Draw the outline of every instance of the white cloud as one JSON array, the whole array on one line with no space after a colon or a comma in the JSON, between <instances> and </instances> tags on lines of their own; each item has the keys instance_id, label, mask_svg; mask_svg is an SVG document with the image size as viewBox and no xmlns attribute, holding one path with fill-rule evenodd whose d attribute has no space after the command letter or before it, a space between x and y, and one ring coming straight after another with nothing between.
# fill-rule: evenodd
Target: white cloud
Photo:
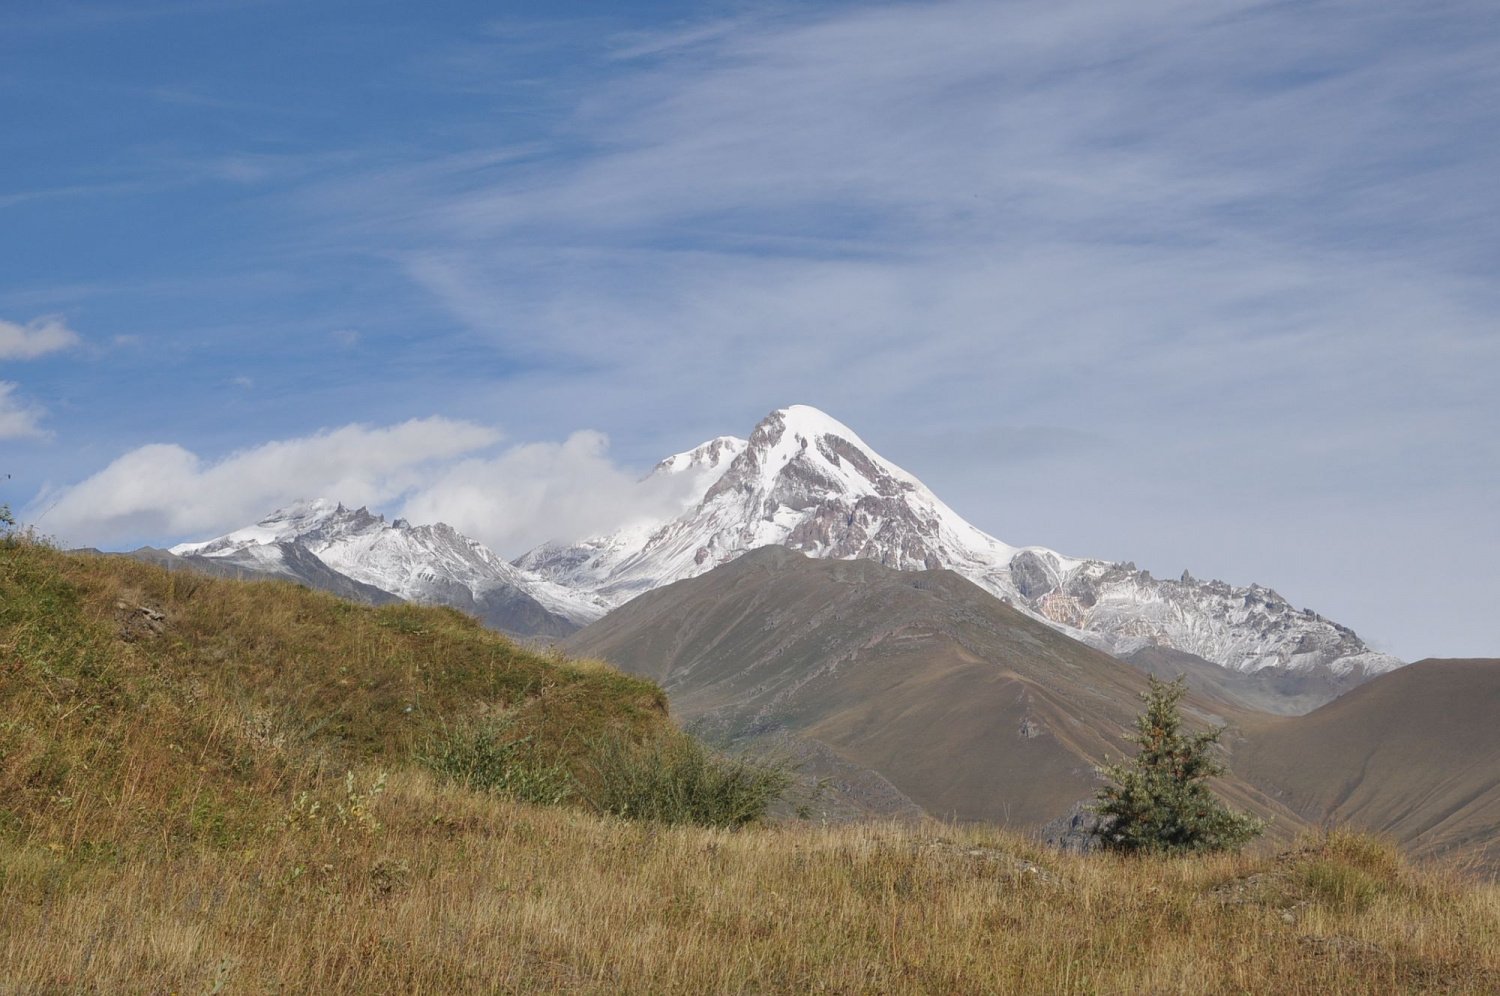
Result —
<instances>
[{"instance_id":1,"label":"white cloud","mask_svg":"<svg viewBox=\"0 0 1500 996\"><path fill-rule=\"evenodd\" d=\"M13 397L17 385L10 382L0 382L0 439L45 438L48 434L39 427L39 420L46 412L33 406L29 406Z\"/></svg>"},{"instance_id":2,"label":"white cloud","mask_svg":"<svg viewBox=\"0 0 1500 996\"><path fill-rule=\"evenodd\" d=\"M309 436L267 443L209 462L176 444L153 444L128 452L98 473L73 486L38 496L28 513L33 522L44 511L43 526L69 544L106 546L145 538L199 538L248 524L279 506L300 498L328 496L349 504L382 505L421 485L435 465L495 444L501 435L492 428L444 418L425 418L381 428L351 425Z\"/></svg>"},{"instance_id":3,"label":"white cloud","mask_svg":"<svg viewBox=\"0 0 1500 996\"><path fill-rule=\"evenodd\" d=\"M665 476L640 481L608 458L608 438L595 430L575 431L563 443L534 443L517 446L494 458L466 459L442 470L407 499L402 514L413 522L444 521L502 554L511 558L545 541L594 535L680 511L690 480Z\"/></svg>"},{"instance_id":4,"label":"white cloud","mask_svg":"<svg viewBox=\"0 0 1500 996\"><path fill-rule=\"evenodd\" d=\"M254 522L274 509L301 498L323 497L403 516L417 523L446 522L509 557L549 539L569 539L613 529L679 510L692 481L676 476L641 481L609 458L607 437L593 430L576 431L561 443L523 443L492 456L472 456L496 443L501 435L493 429L443 418L428 418L383 428L352 425L306 437L270 442L210 462L176 444L152 444L124 454L98 473L73 486L38 496L27 512L32 519L45 512L41 525L70 545L116 546L123 543L204 538Z\"/></svg>"},{"instance_id":5,"label":"white cloud","mask_svg":"<svg viewBox=\"0 0 1500 996\"><path fill-rule=\"evenodd\" d=\"M926 396L925 418L969 421L984 407L1003 423L1035 419L1034 402L1113 422L1122 403L1160 430L1179 423L1182 394L1196 385L1205 404L1247 406L1244 387L1219 394L1217 384L1265 376L1284 404L1268 414L1282 429L1360 418L1364 394L1312 362L1288 370L1293 349L1351 368L1401 404L1454 395L1494 408L1474 360L1495 357L1495 292L1483 281L1495 250L1493 181L1496 162L1488 87L1500 46L1482 30L1446 46L1423 40L1424 17L1393 10L1353 19L1339 4L1301 8L1242 0L1022 3L880 4L712 23L627 42L646 57L586 93L567 132L584 153L476 171L473 152L368 179L357 200L390 212L408 273L459 319L511 357L579 370L565 405L589 396L588 423L628 432L646 394L661 408L753 408L843 391L850 415L890 411L900 396ZM1473 124L1449 135L1413 105L1442 99L1444 120Z\"/></svg>"},{"instance_id":6,"label":"white cloud","mask_svg":"<svg viewBox=\"0 0 1500 996\"><path fill-rule=\"evenodd\" d=\"M44 316L22 325L0 319L0 360L32 359L51 353L71 348L79 344L81 338L57 316Z\"/></svg>"}]
</instances>

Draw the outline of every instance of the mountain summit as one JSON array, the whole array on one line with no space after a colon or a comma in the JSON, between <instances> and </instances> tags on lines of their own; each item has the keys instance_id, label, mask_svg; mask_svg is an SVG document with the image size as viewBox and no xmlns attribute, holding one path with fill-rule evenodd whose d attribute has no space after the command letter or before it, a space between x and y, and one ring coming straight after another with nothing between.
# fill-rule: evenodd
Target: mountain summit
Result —
<instances>
[{"instance_id":1,"label":"mountain summit","mask_svg":"<svg viewBox=\"0 0 1500 996\"><path fill-rule=\"evenodd\" d=\"M770 412L743 442L726 436L660 464L657 472L680 465L698 468L701 480L733 454L696 503L668 522L570 545L549 544L516 560L516 566L568 589L590 593L611 607L666 583L699 575L758 547L777 544L817 558L869 559L900 570L953 569L1017 608L1088 644L1122 655L1153 646L1188 653L1237 671L1324 671L1358 678L1399 667L1400 660L1370 650L1353 632L1308 610L1297 610L1270 588L1196 580L1186 573L1178 580L1157 579L1131 565L1066 556L1042 547L1013 547L965 521L911 474L877 454L853 430L818 409L799 405ZM710 466L702 455L711 446L717 460Z\"/></svg>"},{"instance_id":2,"label":"mountain summit","mask_svg":"<svg viewBox=\"0 0 1500 996\"><path fill-rule=\"evenodd\" d=\"M815 408L798 405L772 412L755 427L748 440L717 439L733 457L703 491L701 499L679 516L648 531L637 531L634 544L619 536L589 540L575 547L546 546L519 559L515 564L566 586L591 590L615 604L667 582L699 575L748 551L770 545L785 546L814 557L871 559L900 570L951 568L973 577L995 574L1019 552L968 524L913 476L875 453L851 429ZM681 455L662 462L660 469L683 459ZM578 558L579 549L593 550L593 556Z\"/></svg>"}]
</instances>

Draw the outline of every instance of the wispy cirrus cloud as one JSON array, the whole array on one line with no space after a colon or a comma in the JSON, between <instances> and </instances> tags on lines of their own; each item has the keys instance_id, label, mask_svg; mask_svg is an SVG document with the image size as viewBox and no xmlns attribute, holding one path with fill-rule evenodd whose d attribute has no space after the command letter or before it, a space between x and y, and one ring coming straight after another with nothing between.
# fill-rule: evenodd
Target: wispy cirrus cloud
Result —
<instances>
[{"instance_id":1,"label":"wispy cirrus cloud","mask_svg":"<svg viewBox=\"0 0 1500 996\"><path fill-rule=\"evenodd\" d=\"M388 504L458 521L503 548L537 535L517 474L558 482L541 503L567 509L573 480L604 494L659 456L721 432L744 433L769 408L798 401L825 407L925 480L971 520L1007 540L1266 582L1341 619L1423 617L1431 632L1472 634L1485 615L1467 550L1500 551L1488 506L1499 458L1497 395L1500 238L1500 14L1476 0L1376 7L1346 1L948 2L763 6L654 25L625 9L475 24L472 13L439 12L399 40L374 30L367 60L254 87L204 69L100 82L136 86L163 123L197 112L193 94L247 104L215 109L228 140L142 145L155 218L170 204L238 202L207 245L190 209L163 230L172 270L121 265L4 289L10 309L136 312L111 332L148 337L131 378L176 407L147 405L116 451L140 445L149 429L223 402L224 382L253 375L258 390L233 393L236 429L175 437L203 453L268 421L267 437L302 438L310 425L383 424L431 410L509 425L544 444L534 462L468 452L428 466L428 486L389 495ZM1370 569L1369 536L1420 537L1430 584L1398 595ZM288 61L329 40L265 18L259 38ZM249 104L340 114L340 128L310 127L297 113L263 116ZM559 514L565 529L608 528L609 516L585 506ZM171 344L154 341L165 303L182 305ZM609 429L617 450L592 453L582 425ZM45 227L44 213L16 203L11 217ZM368 115L368 89L402 96ZM52 172L11 186L42 191ZM156 362L184 354L205 370ZM77 183L100 180L81 156Z\"/></svg>"},{"instance_id":2,"label":"wispy cirrus cloud","mask_svg":"<svg viewBox=\"0 0 1500 996\"><path fill-rule=\"evenodd\" d=\"M695 404L692 385L736 379L764 397L768 378L827 382L826 358L898 373L912 390L949 381L955 356L992 357L1000 369L1046 379L1081 359L1141 358L1143 378L1170 351L1176 371L1212 384L1226 376L1218 346L1268 337L1337 343L1359 368L1401 350L1413 327L1369 317L1401 315L1463 347L1438 356L1470 389L1473 353L1489 356L1496 294L1480 276L1500 249L1490 169L1496 162L1492 92L1500 32L1446 33L1434 14L1240 2L1115 5L1082 0L1061 4L904 4L713 24L629 42L619 75L587 92L558 141L570 151L473 169L474 154L373 177L400 239L407 272L465 324L509 351L606 366ZM1439 102L1442 121L1413 121L1412 106ZM966 419L972 395L943 391ZM1109 391L1089 395L1110 411L1120 399Z\"/></svg>"},{"instance_id":3,"label":"wispy cirrus cloud","mask_svg":"<svg viewBox=\"0 0 1500 996\"><path fill-rule=\"evenodd\" d=\"M360 233L383 238L410 277L477 337L547 378L517 378L509 397L530 410L568 412L623 435L683 412L734 412L730 432L771 406L802 399L828 408L872 438L901 438L916 411L934 448L888 454L920 471L924 457L945 470L931 483L981 525L1006 538L1184 564L1333 591L1353 541L1290 512L1308 495L1401 532L1391 496L1469 510L1473 519L1500 446L1477 427L1500 418L1489 379L1500 366L1500 295L1489 276L1500 261L1500 106L1500 18L1477 2L1376 9L1349 3L1291 5L1247 0L998 4L960 1L790 10L616 39L607 66L545 141L479 169L477 150L358 177ZM1022 424L1086 433L1107 426L1116 444L1051 461L1047 487L994 490L996 455L960 449L975 427ZM1170 531L1156 514L1165 495L1195 495ZM1492 531L1457 528L1448 546L1496 542ZM1120 514L1098 514L1098 481L1120 496ZM1261 527L1252 521L1268 501L1281 510ZM1432 593L1433 612L1462 593Z\"/></svg>"}]
</instances>

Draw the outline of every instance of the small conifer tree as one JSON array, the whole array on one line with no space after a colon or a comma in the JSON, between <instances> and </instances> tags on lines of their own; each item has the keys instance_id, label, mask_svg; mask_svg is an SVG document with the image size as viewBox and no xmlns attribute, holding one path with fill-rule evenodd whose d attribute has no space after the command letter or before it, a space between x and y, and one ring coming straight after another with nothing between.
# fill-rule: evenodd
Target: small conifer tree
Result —
<instances>
[{"instance_id":1,"label":"small conifer tree","mask_svg":"<svg viewBox=\"0 0 1500 996\"><path fill-rule=\"evenodd\" d=\"M1147 707L1136 720L1136 733L1129 738L1142 748L1133 759L1117 764L1106 764L1098 770L1110 783L1100 790L1093 809L1100 819L1094 832L1105 848L1118 851L1169 854L1236 849L1265 830L1265 821L1226 808L1210 791L1205 781L1226 770L1212 752L1224 730L1221 726L1197 734L1184 734L1178 705L1187 690L1183 678L1165 684L1151 676L1149 690L1142 695Z\"/></svg>"}]
</instances>

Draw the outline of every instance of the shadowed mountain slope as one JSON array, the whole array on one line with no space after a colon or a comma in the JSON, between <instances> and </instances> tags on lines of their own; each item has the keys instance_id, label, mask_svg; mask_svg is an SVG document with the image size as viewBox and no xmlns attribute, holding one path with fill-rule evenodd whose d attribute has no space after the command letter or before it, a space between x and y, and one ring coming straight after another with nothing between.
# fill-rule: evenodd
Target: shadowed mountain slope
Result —
<instances>
[{"instance_id":1,"label":"shadowed mountain slope","mask_svg":"<svg viewBox=\"0 0 1500 996\"><path fill-rule=\"evenodd\" d=\"M1422 856L1472 850L1493 869L1500 866L1500 718L1500 659L1426 660L1375 679L1305 716L1245 722L1242 741L1234 746L1233 764L1237 773L1263 788L1310 821L1352 825L1386 834Z\"/></svg>"},{"instance_id":2,"label":"shadowed mountain slope","mask_svg":"<svg viewBox=\"0 0 1500 996\"><path fill-rule=\"evenodd\" d=\"M1120 734L1131 724L1147 679L1140 671L1077 642L1016 611L952 571L897 571L869 561L812 560L784 548L768 546L704 575L644 594L565 641L569 650L599 657L662 684L676 714L728 739L786 736L816 743L851 765L874 771L928 813L1021 826L1041 825L1097 791L1095 764L1127 751ZM1278 816L1283 830L1301 822L1245 784L1230 781L1224 792L1235 805ZM1197 722L1237 718L1198 697L1187 708Z\"/></svg>"}]
</instances>

